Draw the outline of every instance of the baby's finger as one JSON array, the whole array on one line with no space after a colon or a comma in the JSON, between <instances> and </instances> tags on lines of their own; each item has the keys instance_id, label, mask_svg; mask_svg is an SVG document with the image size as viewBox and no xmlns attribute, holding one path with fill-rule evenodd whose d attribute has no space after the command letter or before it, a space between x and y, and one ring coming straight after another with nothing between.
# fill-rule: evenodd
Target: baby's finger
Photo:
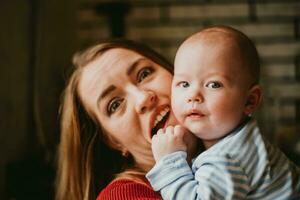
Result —
<instances>
[{"instance_id":1,"label":"baby's finger","mask_svg":"<svg viewBox=\"0 0 300 200\"><path fill-rule=\"evenodd\" d=\"M169 126L167 127L165 132L167 133L165 134L172 134L173 136L174 131L174 127L173 126Z\"/></svg>"},{"instance_id":2,"label":"baby's finger","mask_svg":"<svg viewBox=\"0 0 300 200\"><path fill-rule=\"evenodd\" d=\"M164 130L162 129L160 129L158 130L156 135L160 135L164 134Z\"/></svg>"},{"instance_id":3,"label":"baby's finger","mask_svg":"<svg viewBox=\"0 0 300 200\"><path fill-rule=\"evenodd\" d=\"M152 143L152 144L158 140L158 137L156 133L155 135L153 135L151 139Z\"/></svg>"}]
</instances>

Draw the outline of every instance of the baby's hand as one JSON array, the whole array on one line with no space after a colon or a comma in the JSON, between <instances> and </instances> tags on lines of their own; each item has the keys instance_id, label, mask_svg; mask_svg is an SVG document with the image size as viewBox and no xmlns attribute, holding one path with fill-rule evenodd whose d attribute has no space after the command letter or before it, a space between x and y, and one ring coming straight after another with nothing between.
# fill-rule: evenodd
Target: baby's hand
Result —
<instances>
[{"instance_id":1,"label":"baby's hand","mask_svg":"<svg viewBox=\"0 0 300 200\"><path fill-rule=\"evenodd\" d=\"M171 153L182 150L182 151L186 151L187 150L187 146L184 142L183 138L185 133L185 129L178 125L174 126L176 127L171 126L167 127L165 131L162 129L159 130L156 135L153 136L152 141L152 150L154 157L155 161L157 162L164 156Z\"/></svg>"}]
</instances>

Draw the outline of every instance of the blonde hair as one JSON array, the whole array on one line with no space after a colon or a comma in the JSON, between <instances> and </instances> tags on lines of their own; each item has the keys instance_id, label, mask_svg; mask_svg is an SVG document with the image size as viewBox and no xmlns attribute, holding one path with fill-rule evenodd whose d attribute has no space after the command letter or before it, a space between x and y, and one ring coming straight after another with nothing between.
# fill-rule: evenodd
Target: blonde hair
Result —
<instances>
[{"instance_id":1,"label":"blonde hair","mask_svg":"<svg viewBox=\"0 0 300 200\"><path fill-rule=\"evenodd\" d=\"M105 52L115 48L122 48L131 50L148 58L166 69L173 74L173 66L163 57L148 47L139 43L128 40L117 39L103 42L97 45L91 47L84 51L75 54L73 60L75 69L69 79L62 96L62 101L60 110L61 116L61 135L58 153L58 168L56 182L56 200L77 199L83 200L95 199L98 192L114 178L117 173L119 177L125 177L137 180L142 180L144 176L145 172L136 166L131 156L127 157L123 157L119 151L115 149L110 144L109 137L101 127L101 125L91 113L87 111L80 99L77 88L83 68L90 62L101 55Z\"/></svg>"}]
</instances>

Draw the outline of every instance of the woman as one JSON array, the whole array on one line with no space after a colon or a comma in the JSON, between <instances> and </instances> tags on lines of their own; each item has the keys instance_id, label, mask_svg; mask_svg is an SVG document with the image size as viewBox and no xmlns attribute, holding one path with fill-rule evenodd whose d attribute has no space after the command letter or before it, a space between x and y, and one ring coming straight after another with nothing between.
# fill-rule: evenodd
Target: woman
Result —
<instances>
[{"instance_id":1,"label":"woman","mask_svg":"<svg viewBox=\"0 0 300 200\"><path fill-rule=\"evenodd\" d=\"M151 137L161 128L177 123L170 109L170 96L173 66L157 53L145 46L135 42L126 40L115 40L102 43L92 47L74 57L73 61L76 68L69 81L64 92L61 114L61 141L59 149L57 184L57 199L95 199L97 193L102 190L97 199L161 199L160 195L152 190L144 176L155 163L153 157L151 149ZM190 155L195 155L197 150L196 141L191 134L187 134L185 139L189 145ZM108 184L107 188L103 189Z\"/></svg>"}]
</instances>

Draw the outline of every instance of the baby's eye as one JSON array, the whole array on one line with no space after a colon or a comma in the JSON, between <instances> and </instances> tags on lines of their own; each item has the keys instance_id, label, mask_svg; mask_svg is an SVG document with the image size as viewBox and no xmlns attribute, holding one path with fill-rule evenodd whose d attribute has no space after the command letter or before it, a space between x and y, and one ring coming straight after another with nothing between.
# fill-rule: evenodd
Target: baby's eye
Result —
<instances>
[{"instance_id":1,"label":"baby's eye","mask_svg":"<svg viewBox=\"0 0 300 200\"><path fill-rule=\"evenodd\" d=\"M185 81L182 81L178 83L178 86L181 87L186 88L190 86L190 84L189 83Z\"/></svg>"},{"instance_id":2,"label":"baby's eye","mask_svg":"<svg viewBox=\"0 0 300 200\"><path fill-rule=\"evenodd\" d=\"M119 107L123 100L124 99L119 98L115 98L113 99L108 103L107 110L108 114L113 114Z\"/></svg>"},{"instance_id":3,"label":"baby's eye","mask_svg":"<svg viewBox=\"0 0 300 200\"><path fill-rule=\"evenodd\" d=\"M218 82L214 81L208 83L207 82L206 87L210 88L215 89L222 87L222 84Z\"/></svg>"},{"instance_id":4,"label":"baby's eye","mask_svg":"<svg viewBox=\"0 0 300 200\"><path fill-rule=\"evenodd\" d=\"M153 73L153 69L149 67L146 67L142 69L138 72L137 77L137 82L139 83L141 82L146 78L152 73Z\"/></svg>"}]
</instances>

